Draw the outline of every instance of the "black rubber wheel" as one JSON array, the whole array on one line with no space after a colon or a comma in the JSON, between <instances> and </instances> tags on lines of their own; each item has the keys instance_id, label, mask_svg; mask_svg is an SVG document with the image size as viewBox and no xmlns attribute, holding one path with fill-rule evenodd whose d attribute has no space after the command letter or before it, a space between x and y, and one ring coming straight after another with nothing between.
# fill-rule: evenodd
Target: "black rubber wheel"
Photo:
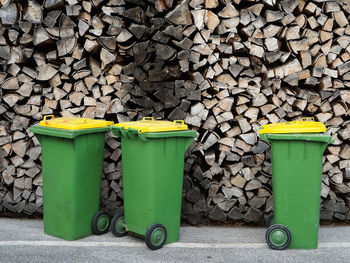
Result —
<instances>
[{"instance_id":1,"label":"black rubber wheel","mask_svg":"<svg viewBox=\"0 0 350 263\"><path fill-rule=\"evenodd\" d=\"M152 224L147 230L145 237L145 242L149 249L154 250L160 249L165 243L166 242L167 234L166 228L161 224Z\"/></svg>"},{"instance_id":2,"label":"black rubber wheel","mask_svg":"<svg viewBox=\"0 0 350 263\"><path fill-rule=\"evenodd\" d=\"M120 212L115 214L111 221L110 227L110 231L117 237L122 237L128 234L126 227L124 216L124 212Z\"/></svg>"},{"instance_id":3,"label":"black rubber wheel","mask_svg":"<svg viewBox=\"0 0 350 263\"><path fill-rule=\"evenodd\" d=\"M266 223L265 223L267 228L268 227L269 227L274 224L274 213L271 213L271 215L270 213L266 219Z\"/></svg>"},{"instance_id":4,"label":"black rubber wheel","mask_svg":"<svg viewBox=\"0 0 350 263\"><path fill-rule=\"evenodd\" d=\"M282 250L286 248L290 245L291 239L291 234L289 230L286 226L280 224L276 224L271 226L267 229L265 236L265 239L270 248L278 250Z\"/></svg>"},{"instance_id":5,"label":"black rubber wheel","mask_svg":"<svg viewBox=\"0 0 350 263\"><path fill-rule=\"evenodd\" d=\"M102 210L100 210L93 216L91 224L92 232L97 235L101 235L107 233L109 229L110 220L110 216L109 215L106 211Z\"/></svg>"}]
</instances>

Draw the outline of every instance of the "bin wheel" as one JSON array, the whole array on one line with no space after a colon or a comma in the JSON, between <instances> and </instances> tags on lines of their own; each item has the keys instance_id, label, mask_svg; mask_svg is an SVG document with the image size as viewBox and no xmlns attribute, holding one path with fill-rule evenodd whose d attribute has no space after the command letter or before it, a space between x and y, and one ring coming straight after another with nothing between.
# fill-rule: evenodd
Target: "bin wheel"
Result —
<instances>
[{"instance_id":1,"label":"bin wheel","mask_svg":"<svg viewBox=\"0 0 350 263\"><path fill-rule=\"evenodd\" d=\"M166 242L167 234L166 228L161 224L152 224L147 230L145 237L146 245L147 245L149 249L154 250L160 249L165 243Z\"/></svg>"},{"instance_id":2,"label":"bin wheel","mask_svg":"<svg viewBox=\"0 0 350 263\"><path fill-rule=\"evenodd\" d=\"M271 215L270 213L266 219L266 223L265 223L267 228L268 227L269 227L274 224L274 213L271 213Z\"/></svg>"},{"instance_id":3,"label":"bin wheel","mask_svg":"<svg viewBox=\"0 0 350 263\"><path fill-rule=\"evenodd\" d=\"M111 221L110 228L111 232L117 237L122 237L126 235L127 235L127 233L125 221L124 216L124 212L120 212L115 214Z\"/></svg>"},{"instance_id":4,"label":"bin wheel","mask_svg":"<svg viewBox=\"0 0 350 263\"><path fill-rule=\"evenodd\" d=\"M282 250L286 248L290 245L291 239L291 234L289 230L286 226L280 224L276 224L271 226L267 229L265 236L266 241L270 248L278 250Z\"/></svg>"},{"instance_id":5,"label":"bin wheel","mask_svg":"<svg viewBox=\"0 0 350 263\"><path fill-rule=\"evenodd\" d=\"M97 235L101 235L107 233L109 229L110 220L110 216L109 215L106 211L102 210L100 210L93 216L91 224L92 232Z\"/></svg>"}]
</instances>

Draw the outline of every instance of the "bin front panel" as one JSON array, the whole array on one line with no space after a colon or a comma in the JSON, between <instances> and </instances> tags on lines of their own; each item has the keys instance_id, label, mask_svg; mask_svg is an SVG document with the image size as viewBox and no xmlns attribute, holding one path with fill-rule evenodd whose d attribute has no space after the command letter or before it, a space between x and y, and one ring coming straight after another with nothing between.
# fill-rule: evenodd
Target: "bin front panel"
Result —
<instances>
[{"instance_id":1,"label":"bin front panel","mask_svg":"<svg viewBox=\"0 0 350 263\"><path fill-rule=\"evenodd\" d=\"M187 148L188 138L178 137L148 139L148 143L137 138L131 139L123 135L122 140L123 192L124 190L124 207L125 219L128 230L140 235L145 235L147 228L154 223L159 223L164 225L167 230L167 244L178 241L180 223L182 192L184 161L184 153Z\"/></svg>"},{"instance_id":2,"label":"bin front panel","mask_svg":"<svg viewBox=\"0 0 350 263\"><path fill-rule=\"evenodd\" d=\"M44 225L45 233L59 237L68 240L72 240L84 237L91 234L91 220L94 214L98 211L99 204L104 143L104 133L90 134L84 135L71 139L42 135L40 140L42 145L42 164L44 203Z\"/></svg>"},{"instance_id":3,"label":"bin front panel","mask_svg":"<svg viewBox=\"0 0 350 263\"><path fill-rule=\"evenodd\" d=\"M322 176L322 156L326 143L322 142L297 140L272 140L272 158L273 180L274 209L275 223L284 225L288 227L292 235L291 248L317 248L318 238L320 196Z\"/></svg>"}]
</instances>

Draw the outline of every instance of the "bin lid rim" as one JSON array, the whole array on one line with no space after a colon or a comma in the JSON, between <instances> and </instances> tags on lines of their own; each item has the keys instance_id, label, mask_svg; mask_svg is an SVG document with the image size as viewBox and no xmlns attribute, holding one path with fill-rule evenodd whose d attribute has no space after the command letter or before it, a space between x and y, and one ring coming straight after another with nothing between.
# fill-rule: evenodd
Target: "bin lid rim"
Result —
<instances>
[{"instance_id":1,"label":"bin lid rim","mask_svg":"<svg viewBox=\"0 0 350 263\"><path fill-rule=\"evenodd\" d=\"M39 126L44 127L55 128L67 130L80 130L85 129L100 128L109 126L113 124L113 122L111 121L99 120L86 118L74 117L62 117L56 118L52 115L46 115L48 116L44 116L43 120L39 122Z\"/></svg>"},{"instance_id":2,"label":"bin lid rim","mask_svg":"<svg viewBox=\"0 0 350 263\"><path fill-rule=\"evenodd\" d=\"M264 125L260 127L259 134L271 133L275 134L288 133L319 133L323 132L327 130L326 126L321 122L317 122L312 118L304 118L301 120L287 122L275 123Z\"/></svg>"},{"instance_id":3,"label":"bin lid rim","mask_svg":"<svg viewBox=\"0 0 350 263\"><path fill-rule=\"evenodd\" d=\"M140 133L159 132L176 131L183 131L188 130L188 126L185 124L183 120L176 120L172 122L171 121L163 120L156 120L155 121L153 117L152 118L146 117L139 121L127 122L123 122L116 124L112 126L122 128L126 130L130 129L139 131L137 132Z\"/></svg>"}]
</instances>

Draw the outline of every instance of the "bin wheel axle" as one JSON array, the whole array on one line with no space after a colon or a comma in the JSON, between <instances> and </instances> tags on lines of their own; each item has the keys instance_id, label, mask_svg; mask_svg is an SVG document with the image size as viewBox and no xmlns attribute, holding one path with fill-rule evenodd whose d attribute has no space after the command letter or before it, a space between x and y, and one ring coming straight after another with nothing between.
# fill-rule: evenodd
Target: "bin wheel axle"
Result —
<instances>
[{"instance_id":1,"label":"bin wheel axle","mask_svg":"<svg viewBox=\"0 0 350 263\"><path fill-rule=\"evenodd\" d=\"M109 214L105 211L104 210L100 210L93 216L91 224L92 232L97 235L101 235L107 233L109 229L110 218Z\"/></svg>"},{"instance_id":2,"label":"bin wheel axle","mask_svg":"<svg viewBox=\"0 0 350 263\"><path fill-rule=\"evenodd\" d=\"M146 244L151 250L155 250L159 249L165 244L167 236L167 232L165 227L161 224L152 224L147 230L145 237Z\"/></svg>"},{"instance_id":3,"label":"bin wheel axle","mask_svg":"<svg viewBox=\"0 0 350 263\"><path fill-rule=\"evenodd\" d=\"M125 224L124 212L120 212L120 213L115 214L111 222L110 229L113 234L117 237L122 237L126 235L127 235L126 222Z\"/></svg>"},{"instance_id":4,"label":"bin wheel axle","mask_svg":"<svg viewBox=\"0 0 350 263\"><path fill-rule=\"evenodd\" d=\"M266 219L266 227L269 227L274 224L274 213L272 213L268 215Z\"/></svg>"},{"instance_id":5,"label":"bin wheel axle","mask_svg":"<svg viewBox=\"0 0 350 263\"><path fill-rule=\"evenodd\" d=\"M271 226L267 229L265 236L266 241L270 248L278 250L282 250L286 248L290 245L291 239L291 234L289 230L286 226L280 224L276 224Z\"/></svg>"}]
</instances>

